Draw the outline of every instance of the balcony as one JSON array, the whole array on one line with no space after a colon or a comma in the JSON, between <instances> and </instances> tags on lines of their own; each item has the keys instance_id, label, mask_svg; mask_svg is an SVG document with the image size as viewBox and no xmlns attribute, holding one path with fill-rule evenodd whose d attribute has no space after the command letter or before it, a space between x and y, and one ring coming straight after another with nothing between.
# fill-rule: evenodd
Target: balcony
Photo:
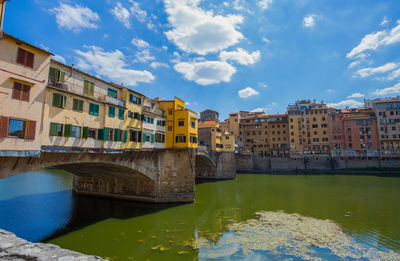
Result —
<instances>
[{"instance_id":1,"label":"balcony","mask_svg":"<svg viewBox=\"0 0 400 261\"><path fill-rule=\"evenodd\" d=\"M125 107L125 102L122 100L108 96L105 92L93 91L93 95L87 96L89 95L84 95L83 90L83 86L79 86L74 84L57 82L49 79L47 86L53 88L57 89L81 96L89 98L102 102L115 105L116 106Z\"/></svg>"}]
</instances>

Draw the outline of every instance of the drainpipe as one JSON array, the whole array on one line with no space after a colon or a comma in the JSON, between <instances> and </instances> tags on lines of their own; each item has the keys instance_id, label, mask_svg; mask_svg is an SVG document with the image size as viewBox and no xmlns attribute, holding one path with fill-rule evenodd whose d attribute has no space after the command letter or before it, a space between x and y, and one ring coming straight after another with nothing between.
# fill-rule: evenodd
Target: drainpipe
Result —
<instances>
[{"instance_id":1,"label":"drainpipe","mask_svg":"<svg viewBox=\"0 0 400 261\"><path fill-rule=\"evenodd\" d=\"M0 33L4 32L3 31L3 23L4 19L5 5L7 0L0 0L1 9L0 12Z\"/></svg>"}]
</instances>

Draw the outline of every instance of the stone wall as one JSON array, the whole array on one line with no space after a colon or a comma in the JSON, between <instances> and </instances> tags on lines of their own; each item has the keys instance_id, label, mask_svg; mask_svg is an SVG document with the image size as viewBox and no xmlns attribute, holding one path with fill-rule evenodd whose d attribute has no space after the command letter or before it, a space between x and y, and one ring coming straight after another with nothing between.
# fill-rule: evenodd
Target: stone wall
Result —
<instances>
[{"instance_id":1,"label":"stone wall","mask_svg":"<svg viewBox=\"0 0 400 261\"><path fill-rule=\"evenodd\" d=\"M94 256L90 256L75 252L63 249L55 245L50 244L36 243L31 243L16 236L14 234L0 229L0 260L9 260L32 261L72 261L77 260L84 261L88 261L105 260L101 258Z\"/></svg>"},{"instance_id":2,"label":"stone wall","mask_svg":"<svg viewBox=\"0 0 400 261\"><path fill-rule=\"evenodd\" d=\"M252 155L250 154L235 154L236 162L236 167L238 172L249 172L253 171L254 165L253 166Z\"/></svg>"},{"instance_id":3,"label":"stone wall","mask_svg":"<svg viewBox=\"0 0 400 261\"><path fill-rule=\"evenodd\" d=\"M201 154L196 156L196 178L203 179L231 179L235 178L236 174L236 161L234 152L211 152L210 156Z\"/></svg>"}]
</instances>

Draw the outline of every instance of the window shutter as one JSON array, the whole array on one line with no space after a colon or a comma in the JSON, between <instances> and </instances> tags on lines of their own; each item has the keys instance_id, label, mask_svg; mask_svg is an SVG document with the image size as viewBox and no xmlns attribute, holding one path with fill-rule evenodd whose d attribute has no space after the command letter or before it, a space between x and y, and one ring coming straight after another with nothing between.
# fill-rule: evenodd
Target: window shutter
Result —
<instances>
[{"instance_id":1,"label":"window shutter","mask_svg":"<svg viewBox=\"0 0 400 261\"><path fill-rule=\"evenodd\" d=\"M138 133L138 142L142 142L142 133L140 130Z\"/></svg>"},{"instance_id":2,"label":"window shutter","mask_svg":"<svg viewBox=\"0 0 400 261\"><path fill-rule=\"evenodd\" d=\"M57 94L58 93L53 93L53 98L52 105L57 107L61 107L61 95Z\"/></svg>"},{"instance_id":3,"label":"window shutter","mask_svg":"<svg viewBox=\"0 0 400 261\"><path fill-rule=\"evenodd\" d=\"M180 142L179 141L179 137L177 135L176 137L176 143Z\"/></svg>"},{"instance_id":4,"label":"window shutter","mask_svg":"<svg viewBox=\"0 0 400 261\"><path fill-rule=\"evenodd\" d=\"M104 140L104 129L98 129L97 134L97 139L100 140Z\"/></svg>"},{"instance_id":5,"label":"window shutter","mask_svg":"<svg viewBox=\"0 0 400 261\"><path fill-rule=\"evenodd\" d=\"M165 135L163 134L162 133L161 138L162 143L165 143Z\"/></svg>"},{"instance_id":6,"label":"window shutter","mask_svg":"<svg viewBox=\"0 0 400 261\"><path fill-rule=\"evenodd\" d=\"M128 131L126 130L124 130L123 135L123 142L126 143L127 141L128 135Z\"/></svg>"},{"instance_id":7,"label":"window shutter","mask_svg":"<svg viewBox=\"0 0 400 261\"><path fill-rule=\"evenodd\" d=\"M106 126L104 129L104 133L103 140L106 141L108 140L108 129Z\"/></svg>"},{"instance_id":8,"label":"window shutter","mask_svg":"<svg viewBox=\"0 0 400 261\"><path fill-rule=\"evenodd\" d=\"M65 72L61 70L59 72L59 82L64 82L65 76Z\"/></svg>"},{"instance_id":9,"label":"window shutter","mask_svg":"<svg viewBox=\"0 0 400 261\"><path fill-rule=\"evenodd\" d=\"M57 136L58 132L57 134L57 130L58 124L56 123L52 123L54 122L50 123L50 136Z\"/></svg>"},{"instance_id":10,"label":"window shutter","mask_svg":"<svg viewBox=\"0 0 400 261\"><path fill-rule=\"evenodd\" d=\"M30 52L26 52L27 54L27 59L26 66L33 68L34 62L34 54Z\"/></svg>"},{"instance_id":11,"label":"window shutter","mask_svg":"<svg viewBox=\"0 0 400 261\"><path fill-rule=\"evenodd\" d=\"M94 83L90 83L89 81L89 97L92 97L93 99L94 95Z\"/></svg>"},{"instance_id":12,"label":"window shutter","mask_svg":"<svg viewBox=\"0 0 400 261\"><path fill-rule=\"evenodd\" d=\"M155 138L155 134L151 134L151 143L154 143Z\"/></svg>"},{"instance_id":13,"label":"window shutter","mask_svg":"<svg viewBox=\"0 0 400 261\"><path fill-rule=\"evenodd\" d=\"M57 72L58 70L52 67L50 67L49 72L49 79L53 81L57 81L57 76L56 78Z\"/></svg>"},{"instance_id":14,"label":"window shutter","mask_svg":"<svg viewBox=\"0 0 400 261\"><path fill-rule=\"evenodd\" d=\"M82 133L82 137L83 139L87 139L88 138L88 134L89 128L87 127L83 127Z\"/></svg>"},{"instance_id":15,"label":"window shutter","mask_svg":"<svg viewBox=\"0 0 400 261\"><path fill-rule=\"evenodd\" d=\"M0 138L4 138L8 137L9 133L9 117L3 116L1 116L0 119Z\"/></svg>"},{"instance_id":16,"label":"window shutter","mask_svg":"<svg viewBox=\"0 0 400 261\"><path fill-rule=\"evenodd\" d=\"M12 94L12 98L15 99L20 100L22 89L22 84L18 82L14 82L14 85Z\"/></svg>"},{"instance_id":17,"label":"window shutter","mask_svg":"<svg viewBox=\"0 0 400 261\"><path fill-rule=\"evenodd\" d=\"M83 95L85 96L89 96L89 82L88 81L84 81L84 86Z\"/></svg>"},{"instance_id":18,"label":"window shutter","mask_svg":"<svg viewBox=\"0 0 400 261\"><path fill-rule=\"evenodd\" d=\"M27 85L23 85L22 87L22 91L21 100L24 101L29 102L30 94L30 92L31 86Z\"/></svg>"},{"instance_id":19,"label":"window shutter","mask_svg":"<svg viewBox=\"0 0 400 261\"><path fill-rule=\"evenodd\" d=\"M83 105L84 103L81 99L79 102L79 111L83 112Z\"/></svg>"},{"instance_id":20,"label":"window shutter","mask_svg":"<svg viewBox=\"0 0 400 261\"><path fill-rule=\"evenodd\" d=\"M142 103L142 99L140 98L138 98L138 105L141 105Z\"/></svg>"},{"instance_id":21,"label":"window shutter","mask_svg":"<svg viewBox=\"0 0 400 261\"><path fill-rule=\"evenodd\" d=\"M18 48L17 58L16 62L20 64L24 64L25 60L25 55L26 51L21 48Z\"/></svg>"},{"instance_id":22,"label":"window shutter","mask_svg":"<svg viewBox=\"0 0 400 261\"><path fill-rule=\"evenodd\" d=\"M66 99L67 97L63 95L61 95L62 103L62 108L65 108L66 106Z\"/></svg>"},{"instance_id":23,"label":"window shutter","mask_svg":"<svg viewBox=\"0 0 400 261\"><path fill-rule=\"evenodd\" d=\"M119 135L119 130L118 129L114 129L114 141L119 141L119 136L118 133Z\"/></svg>"},{"instance_id":24,"label":"window shutter","mask_svg":"<svg viewBox=\"0 0 400 261\"><path fill-rule=\"evenodd\" d=\"M27 121L26 122L26 130L25 139L28 140L33 140L35 139L36 125L36 121L29 120Z\"/></svg>"},{"instance_id":25,"label":"window shutter","mask_svg":"<svg viewBox=\"0 0 400 261\"><path fill-rule=\"evenodd\" d=\"M70 124L65 124L64 133L64 137L71 137L72 127L72 125Z\"/></svg>"}]
</instances>

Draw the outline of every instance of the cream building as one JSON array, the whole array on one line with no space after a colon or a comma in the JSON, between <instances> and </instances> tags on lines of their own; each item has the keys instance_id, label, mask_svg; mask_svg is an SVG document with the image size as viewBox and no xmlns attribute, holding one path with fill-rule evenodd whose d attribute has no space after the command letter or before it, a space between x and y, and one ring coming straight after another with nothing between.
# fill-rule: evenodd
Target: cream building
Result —
<instances>
[{"instance_id":1,"label":"cream building","mask_svg":"<svg viewBox=\"0 0 400 261\"><path fill-rule=\"evenodd\" d=\"M158 102L152 100L146 97L145 96L143 107L143 133L142 148L165 148L166 142L165 138L166 138L165 134L166 130L166 121L165 112L158 107Z\"/></svg>"}]
</instances>

